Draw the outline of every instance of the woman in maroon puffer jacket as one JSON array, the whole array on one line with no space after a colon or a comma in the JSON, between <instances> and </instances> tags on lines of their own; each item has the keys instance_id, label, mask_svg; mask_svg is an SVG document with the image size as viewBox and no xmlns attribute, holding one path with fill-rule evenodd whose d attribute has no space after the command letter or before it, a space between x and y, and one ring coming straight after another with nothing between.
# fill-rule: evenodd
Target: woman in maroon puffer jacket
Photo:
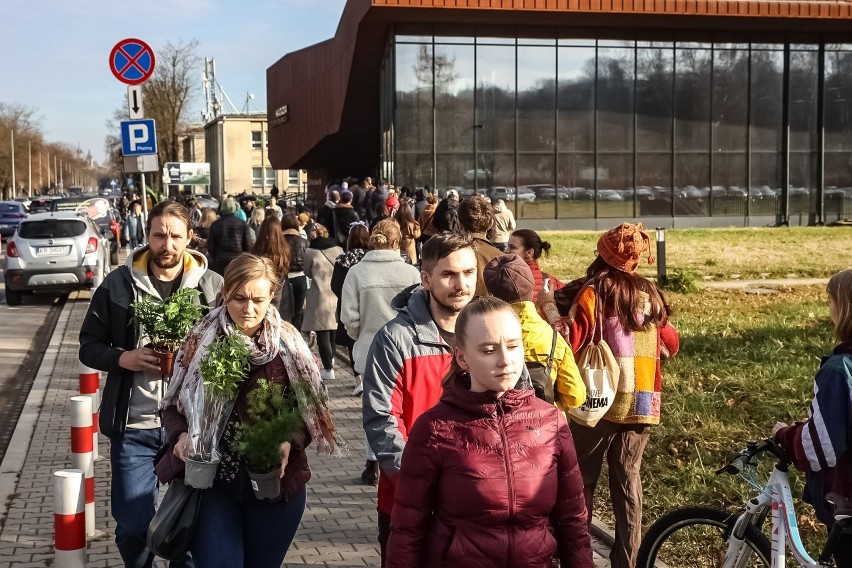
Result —
<instances>
[{"instance_id":1,"label":"woman in maroon puffer jacket","mask_svg":"<svg viewBox=\"0 0 852 568\"><path fill-rule=\"evenodd\" d=\"M457 318L455 355L440 402L415 421L403 455L392 516L386 567L505 567L552 568L560 561L562 568L593 568L593 563L581 477L570 431L563 415L555 407L536 398L532 390L513 390L525 364L520 323L508 304L492 297L484 297L471 302Z\"/></svg>"}]
</instances>

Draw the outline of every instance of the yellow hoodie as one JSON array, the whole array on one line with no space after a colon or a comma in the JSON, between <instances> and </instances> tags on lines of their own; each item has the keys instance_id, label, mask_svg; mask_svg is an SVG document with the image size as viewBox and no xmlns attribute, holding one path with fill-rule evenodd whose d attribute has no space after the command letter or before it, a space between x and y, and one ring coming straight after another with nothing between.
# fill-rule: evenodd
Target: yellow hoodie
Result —
<instances>
[{"instance_id":1,"label":"yellow hoodie","mask_svg":"<svg viewBox=\"0 0 852 568\"><path fill-rule=\"evenodd\" d=\"M586 398L586 389L573 356L571 349L562 337L558 335L554 353L551 377L554 382L554 392L557 406L561 408L576 408L583 404ZM554 329L537 313L535 305L530 301L524 301L511 304L521 323L526 362L538 362L546 366L552 344Z\"/></svg>"}]
</instances>

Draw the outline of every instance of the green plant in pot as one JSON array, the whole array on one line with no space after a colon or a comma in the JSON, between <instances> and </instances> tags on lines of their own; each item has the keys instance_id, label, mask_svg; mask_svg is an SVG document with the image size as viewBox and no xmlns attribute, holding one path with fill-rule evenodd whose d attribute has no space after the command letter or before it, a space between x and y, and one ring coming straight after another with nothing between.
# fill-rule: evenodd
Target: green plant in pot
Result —
<instances>
[{"instance_id":1,"label":"green plant in pot","mask_svg":"<svg viewBox=\"0 0 852 568\"><path fill-rule=\"evenodd\" d=\"M246 338L240 331L226 335L220 335L207 346L207 352L200 364L200 370L203 381L199 381L194 388L181 395L183 401L192 411L187 413L189 447L187 463L186 482L194 487L205 488L211 486L220 460L219 444L241 383L247 376L249 369L249 350L246 344ZM197 471L200 477L194 477Z\"/></svg>"},{"instance_id":2,"label":"green plant in pot","mask_svg":"<svg viewBox=\"0 0 852 568\"><path fill-rule=\"evenodd\" d=\"M132 304L134 317L142 329L143 334L148 337L150 342L148 346L152 348L160 359L161 375L170 377L172 373L174 355L187 333L201 317L203 308L197 300L200 293L197 289L185 288L177 291L167 300L163 301L150 297L146 297Z\"/></svg>"},{"instance_id":3,"label":"green plant in pot","mask_svg":"<svg viewBox=\"0 0 852 568\"><path fill-rule=\"evenodd\" d=\"M265 379L258 379L256 387L248 395L248 420L238 426L235 442L235 451L245 459L255 496L260 499L272 499L278 497L280 490L281 447L282 443L292 440L293 436L304 426L296 398L291 389Z\"/></svg>"}]
</instances>

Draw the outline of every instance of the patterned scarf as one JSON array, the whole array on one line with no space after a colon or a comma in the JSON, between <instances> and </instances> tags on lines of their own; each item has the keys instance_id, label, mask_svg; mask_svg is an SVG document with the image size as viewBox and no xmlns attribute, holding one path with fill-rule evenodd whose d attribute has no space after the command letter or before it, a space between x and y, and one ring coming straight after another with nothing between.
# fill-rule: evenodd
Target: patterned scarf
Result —
<instances>
[{"instance_id":1,"label":"patterned scarf","mask_svg":"<svg viewBox=\"0 0 852 568\"><path fill-rule=\"evenodd\" d=\"M327 406L328 395L326 387L321 381L316 361L300 333L288 322L282 321L277 310L270 306L259 331L252 339L235 327L227 312L226 306L220 306L201 319L188 334L182 346L175 356L175 367L167 392L160 403L160 409L174 403L180 412L185 415L188 400L185 394L204 387L200 367L201 360L207 353L206 348L219 334L232 335L237 334L245 343L250 353L250 364L262 365L271 361L280 354L297 399L300 412L319 454L340 457L346 452L346 445L337 433Z\"/></svg>"}]
</instances>

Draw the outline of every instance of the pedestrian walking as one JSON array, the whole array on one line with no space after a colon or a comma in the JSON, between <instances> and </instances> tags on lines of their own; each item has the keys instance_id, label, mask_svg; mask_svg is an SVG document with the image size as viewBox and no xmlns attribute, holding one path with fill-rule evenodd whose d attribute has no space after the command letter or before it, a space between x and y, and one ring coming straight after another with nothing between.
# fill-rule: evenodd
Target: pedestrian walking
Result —
<instances>
[{"instance_id":1,"label":"pedestrian walking","mask_svg":"<svg viewBox=\"0 0 852 568\"><path fill-rule=\"evenodd\" d=\"M521 326L510 306L497 298L485 297L468 304L457 317L454 357L439 403L416 419L404 449L397 484L385 567L440 566L490 567L495 565L554 568L558 561L562 567L587 568L594 567L581 477L577 465L577 456L566 419L557 408L536 398L532 391L515 389L525 367Z\"/></svg>"},{"instance_id":2,"label":"pedestrian walking","mask_svg":"<svg viewBox=\"0 0 852 568\"><path fill-rule=\"evenodd\" d=\"M174 201L158 203L150 212L147 224L148 244L130 254L125 265L109 273L93 295L80 332L79 359L85 365L108 373L101 399L99 422L100 432L109 438L111 473L110 491L111 513L116 523L115 541L126 567L151 568L154 558L147 548L147 530L155 512L158 488L154 472L154 459L165 440L157 405L163 394L163 380L158 359L152 350L143 346L148 342L134 323L132 304L136 299L147 298L164 301L179 289L194 288L200 291L199 303L213 307L222 285L222 277L207 269L207 260L202 254L186 249L192 233L187 208ZM171 567L192 566L187 562L172 562Z\"/></svg>"},{"instance_id":3,"label":"pedestrian walking","mask_svg":"<svg viewBox=\"0 0 852 568\"><path fill-rule=\"evenodd\" d=\"M344 251L329 234L328 230L318 222L315 226L315 235L304 255L304 273L311 281L311 287L307 290L305 317L301 328L303 332L315 331L317 345L323 367L320 372L322 380L326 382L334 380L334 354L336 350L335 332L337 327L336 310L336 298L331 289L331 279L335 261Z\"/></svg>"},{"instance_id":4,"label":"pedestrian walking","mask_svg":"<svg viewBox=\"0 0 852 568\"><path fill-rule=\"evenodd\" d=\"M636 273L641 255L648 253L650 263L650 238L641 225L624 223L601 235L597 244L597 255L587 269L587 281L577 294L568 316L552 321L576 354L593 341L605 340L617 361L621 377L610 409L594 427L586 427L572 420L571 428L577 450L589 516L594 512L594 493L604 460L608 463L610 499L615 519L615 542L611 550L610 560L613 568L631 568L635 565L642 534L642 485L640 472L643 454L650 436L650 427L660 423L662 380L660 359L676 355L680 338L668 319L669 309L654 283ZM548 297L542 303L553 301Z\"/></svg>"},{"instance_id":5,"label":"pedestrian walking","mask_svg":"<svg viewBox=\"0 0 852 568\"><path fill-rule=\"evenodd\" d=\"M463 200L459 205L458 218L463 230L467 231L473 238L476 244L475 248L477 259L477 277L476 296L488 295L482 275L485 267L489 261L503 253L488 241L487 233L492 227L494 222L493 215L493 210L489 199L482 195L474 195Z\"/></svg>"},{"instance_id":6,"label":"pedestrian walking","mask_svg":"<svg viewBox=\"0 0 852 568\"><path fill-rule=\"evenodd\" d=\"M304 257L308 242L300 233L299 221L294 213L288 212L283 215L281 223L285 239L290 249L290 264L288 278L291 285L293 297L293 318L291 322L300 331L305 310L305 301L307 293L308 283L304 270Z\"/></svg>"},{"instance_id":7,"label":"pedestrian walking","mask_svg":"<svg viewBox=\"0 0 852 568\"><path fill-rule=\"evenodd\" d=\"M280 281L280 285L273 300L273 306L277 308L281 317L285 321L290 322L293 317L293 292L288 277L291 257L290 248L284 237L280 222L274 214L264 219L261 225L257 240L252 250L253 254L265 257L270 259Z\"/></svg>"},{"instance_id":8,"label":"pedestrian walking","mask_svg":"<svg viewBox=\"0 0 852 568\"><path fill-rule=\"evenodd\" d=\"M237 214L240 209L236 201L230 197L223 200L220 210L221 216L211 225L206 244L208 254L211 260L211 268L219 274L223 274L228 264L241 253L250 250L252 243L249 226L245 221L238 218Z\"/></svg>"},{"instance_id":9,"label":"pedestrian walking","mask_svg":"<svg viewBox=\"0 0 852 568\"><path fill-rule=\"evenodd\" d=\"M312 442L320 455L340 456L343 447L327 407L327 394L312 354L299 333L270 307L279 283L275 268L269 259L246 253L237 257L227 268L222 291L224 304L211 312L194 327L176 358L176 372L160 405L173 448L173 456L183 462L187 457L188 422L202 419L193 415L202 411L186 399L203 380L200 369L208 347L216 338L225 335L238 338L249 351L249 368L241 382L220 445L223 455L211 488L204 490L196 520L190 549L195 565L200 568L227 566L250 566L254 568L279 568L298 528L306 505L306 485L311 476L306 447ZM268 500L255 497L244 459L235 449L236 427L249 419L248 394L257 388L260 377L283 386L286 392L293 392L301 422L288 440L281 444L280 486L282 498Z\"/></svg>"},{"instance_id":10,"label":"pedestrian walking","mask_svg":"<svg viewBox=\"0 0 852 568\"><path fill-rule=\"evenodd\" d=\"M512 232L516 230L516 221L512 212L501 198L493 206L494 216L494 223L491 230L490 239L493 245L498 249L505 252Z\"/></svg>"}]
</instances>

